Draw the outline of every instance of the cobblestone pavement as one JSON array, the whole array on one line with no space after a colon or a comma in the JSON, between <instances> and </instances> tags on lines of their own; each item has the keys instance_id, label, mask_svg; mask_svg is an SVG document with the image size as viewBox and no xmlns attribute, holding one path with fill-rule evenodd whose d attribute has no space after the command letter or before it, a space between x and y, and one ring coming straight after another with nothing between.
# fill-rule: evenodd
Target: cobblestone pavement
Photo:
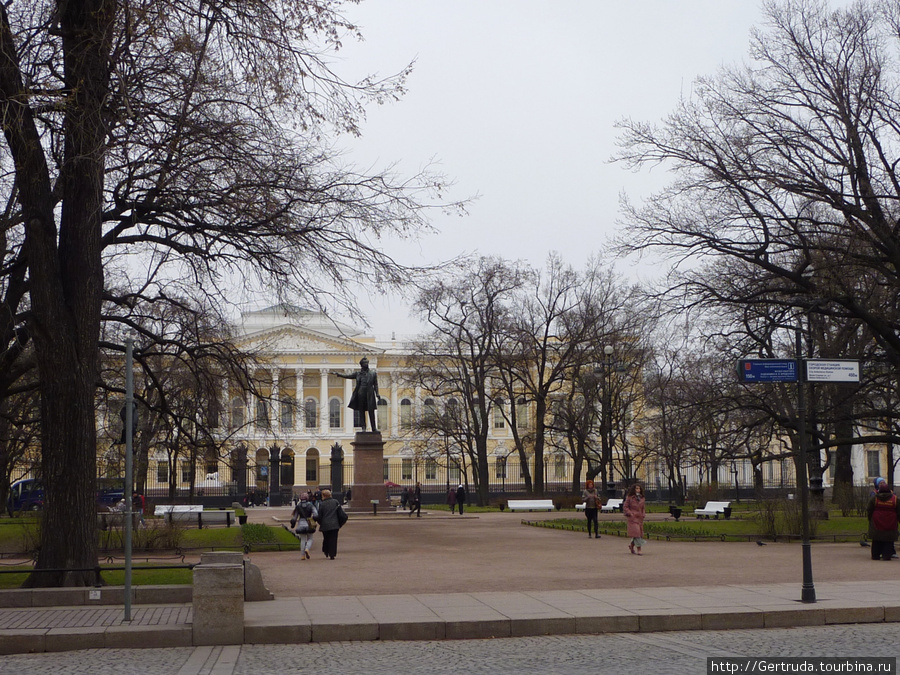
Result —
<instances>
[{"instance_id":1,"label":"cobblestone pavement","mask_svg":"<svg viewBox=\"0 0 900 675\"><path fill-rule=\"evenodd\" d=\"M771 657L794 656L821 657L894 657L900 650L900 624L864 624L784 629L671 632L647 634L611 634L595 636L564 636L428 642L370 642L126 650L98 650L6 656L0 662L0 674L119 675L269 675L334 672L344 673L458 675L462 673L521 674L622 673L630 671L665 674L706 673L707 657Z\"/></svg>"}]
</instances>

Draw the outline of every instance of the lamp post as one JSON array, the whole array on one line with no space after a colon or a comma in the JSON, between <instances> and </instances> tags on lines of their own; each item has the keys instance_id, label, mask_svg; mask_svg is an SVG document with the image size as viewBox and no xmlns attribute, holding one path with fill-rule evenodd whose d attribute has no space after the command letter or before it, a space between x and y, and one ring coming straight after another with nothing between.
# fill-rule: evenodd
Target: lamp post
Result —
<instances>
[{"instance_id":1,"label":"lamp post","mask_svg":"<svg viewBox=\"0 0 900 675\"><path fill-rule=\"evenodd\" d=\"M806 395L803 370L802 345L802 328L798 325L795 329L795 350L797 374L798 408L797 406L799 452L798 487L800 491L801 503L802 537L802 564L803 580L801 590L801 601L805 603L816 603L816 594L813 581L811 555L809 519L809 494L807 453L806 414Z\"/></svg>"},{"instance_id":2,"label":"lamp post","mask_svg":"<svg viewBox=\"0 0 900 675\"><path fill-rule=\"evenodd\" d=\"M604 491L608 493L610 486L614 484L613 479L611 399L610 382L610 374L614 349L612 345L607 345L603 349L604 355L603 378L602 420L602 445L604 472L605 480Z\"/></svg>"}]
</instances>

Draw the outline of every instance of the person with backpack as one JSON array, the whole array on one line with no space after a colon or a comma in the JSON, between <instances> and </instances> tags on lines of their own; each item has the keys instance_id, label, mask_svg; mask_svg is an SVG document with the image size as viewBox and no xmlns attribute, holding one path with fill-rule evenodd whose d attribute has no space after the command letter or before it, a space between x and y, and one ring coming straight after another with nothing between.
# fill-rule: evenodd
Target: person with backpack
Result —
<instances>
[{"instance_id":1,"label":"person with backpack","mask_svg":"<svg viewBox=\"0 0 900 675\"><path fill-rule=\"evenodd\" d=\"M894 549L893 545L900 537L898 526L900 522L900 501L890 488L884 478L877 481L877 492L871 496L867 506L867 513L869 524L868 536L871 541L871 556L873 560L891 560Z\"/></svg>"},{"instance_id":2,"label":"person with backpack","mask_svg":"<svg viewBox=\"0 0 900 675\"><path fill-rule=\"evenodd\" d=\"M291 522L294 527L294 532L300 541L301 549L301 560L311 559L309 551L312 547L313 537L316 527L316 520L319 514L315 504L310 499L309 492L305 492L300 495L299 500L292 513Z\"/></svg>"}]
</instances>

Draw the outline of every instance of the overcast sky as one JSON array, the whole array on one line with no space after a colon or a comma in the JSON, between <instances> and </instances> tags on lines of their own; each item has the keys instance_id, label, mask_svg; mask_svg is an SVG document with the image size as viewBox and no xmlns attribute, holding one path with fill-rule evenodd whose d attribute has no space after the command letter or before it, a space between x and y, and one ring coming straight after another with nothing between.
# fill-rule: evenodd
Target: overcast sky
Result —
<instances>
[{"instance_id":1,"label":"overcast sky","mask_svg":"<svg viewBox=\"0 0 900 675\"><path fill-rule=\"evenodd\" d=\"M454 182L453 198L479 195L464 217L434 215L440 233L392 250L405 262L416 264L440 261L462 253L497 254L541 266L551 250L578 268L616 231L621 191L636 201L666 181L665 172L633 174L608 161L615 151L615 122L625 117L656 122L673 110L680 96L688 96L695 78L746 58L750 28L762 22L761 4L754 0L368 0L346 9L345 15L360 26L366 41L344 45L335 69L348 75L397 72L414 59L416 64L402 102L370 108L360 141L344 140L355 163L379 168L398 161L400 173L412 174L433 159ZM377 336L411 334L420 328L400 301L361 307Z\"/></svg>"}]
</instances>

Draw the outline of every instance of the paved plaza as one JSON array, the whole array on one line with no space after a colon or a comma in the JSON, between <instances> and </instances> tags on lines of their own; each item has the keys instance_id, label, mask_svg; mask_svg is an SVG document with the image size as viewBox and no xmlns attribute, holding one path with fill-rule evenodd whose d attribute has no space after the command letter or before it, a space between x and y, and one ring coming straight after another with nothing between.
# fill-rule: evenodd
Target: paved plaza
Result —
<instances>
[{"instance_id":1,"label":"paved plaza","mask_svg":"<svg viewBox=\"0 0 900 675\"><path fill-rule=\"evenodd\" d=\"M0 661L0 674L109 675L296 675L300 673L365 673L369 675L457 675L461 673L498 675L595 673L619 675L630 672L669 675L699 675L707 672L707 657L852 657L897 656L900 639L900 623L756 630L631 633L582 636L556 636L448 641L396 642L343 642L295 645L249 645L225 647L189 647L162 649L111 649L5 656Z\"/></svg>"},{"instance_id":2,"label":"paved plaza","mask_svg":"<svg viewBox=\"0 0 900 675\"><path fill-rule=\"evenodd\" d=\"M870 561L869 550L856 544L814 543L813 568L818 603L801 604L801 549L798 543L648 542L643 557L629 554L626 538L610 535L592 540L583 532L529 526L522 523L561 517L558 513L489 513L461 516L425 509L421 518L394 513L354 513L340 535L337 559L328 561L320 552L321 536L317 535L313 559L304 562L298 553L251 553L248 558L259 570L275 601L245 603L244 647L192 647L190 605L135 605L130 624L115 607L40 607L0 609L0 647L4 652L0 673L20 659L54 659L53 655L16 656L14 652L79 650L60 672L101 672L108 653L143 645L142 665L161 659L158 672L211 673L248 672L267 658L322 664L339 653L344 661L360 649L360 658L409 660L466 649L475 663L484 644L510 650L510 664L529 649L551 655L559 644L581 654L561 672L598 658L604 652L640 652L659 641L676 652L694 653L686 644L726 628L773 637L788 628L827 632L832 624L861 624L844 628L862 635L897 637L900 623L900 562ZM278 524L288 520L289 508L252 508L250 521ZM76 670L83 654L103 655L90 661L96 670ZM288 672L274 662L253 672ZM549 667L531 671L490 669L494 672L555 672ZM620 514L603 514L604 521L622 519ZM397 672L385 665L384 670L365 668L365 672Z\"/></svg>"}]
</instances>

